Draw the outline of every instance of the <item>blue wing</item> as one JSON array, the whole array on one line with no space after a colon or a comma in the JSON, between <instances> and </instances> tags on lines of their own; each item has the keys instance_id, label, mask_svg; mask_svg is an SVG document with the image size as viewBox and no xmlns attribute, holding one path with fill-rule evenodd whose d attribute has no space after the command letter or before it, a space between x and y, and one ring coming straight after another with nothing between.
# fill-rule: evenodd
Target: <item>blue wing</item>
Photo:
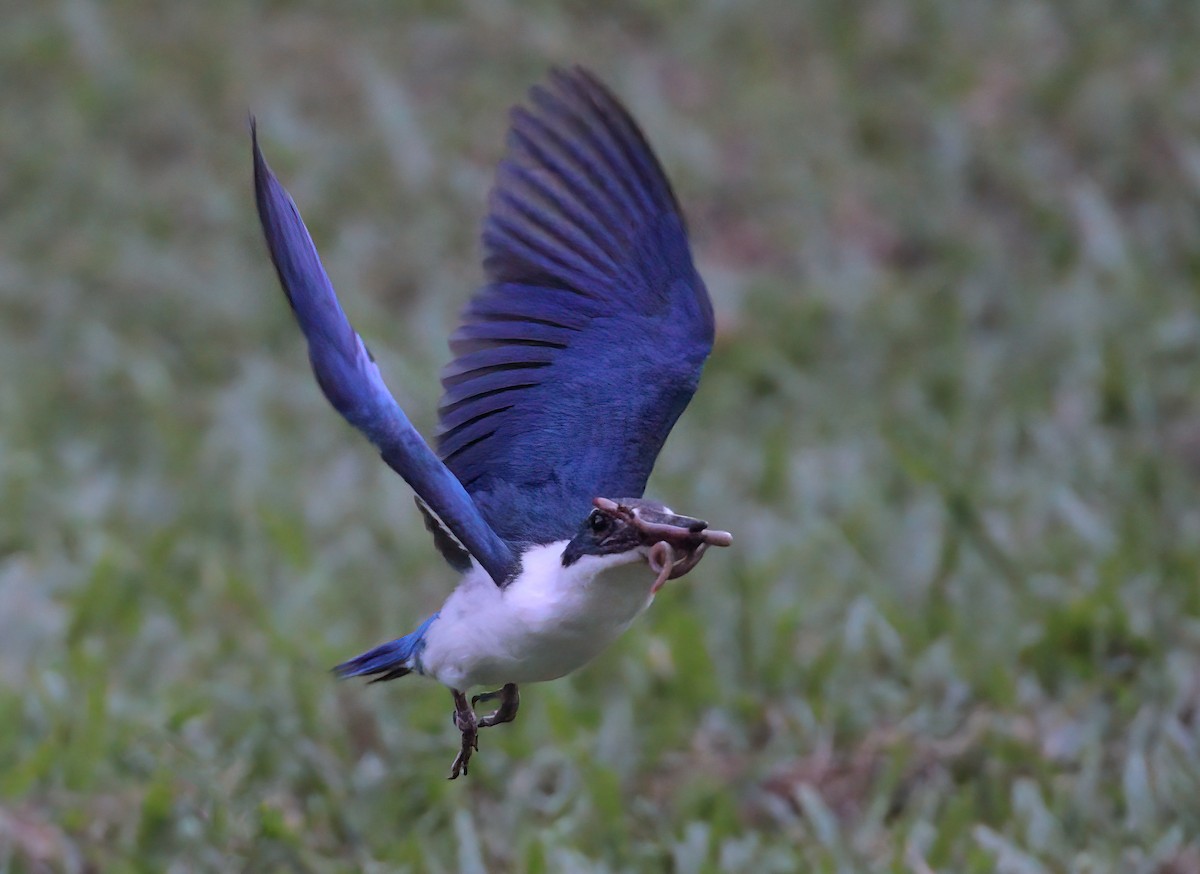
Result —
<instances>
[{"instance_id":1,"label":"blue wing","mask_svg":"<svg viewBox=\"0 0 1200 874\"><path fill-rule=\"evenodd\" d=\"M513 109L506 157L500 165L482 230L488 283L465 308L462 325L450 339L454 359L444 372L438 450L493 528L509 542L546 542L571 536L597 496L640 497L660 448L695 390L713 339L713 307L691 260L684 220L668 181L639 128L615 97L586 70L553 71L549 85L530 91L530 107Z\"/></svg>"},{"instance_id":2,"label":"blue wing","mask_svg":"<svg viewBox=\"0 0 1200 874\"><path fill-rule=\"evenodd\" d=\"M255 125L251 122L257 209L273 263L292 308L307 339L312 368L324 395L343 417L363 433L379 449L385 461L401 475L498 584L502 585L517 564L511 549L486 522L469 495L413 427L384 384L371 355L347 319L294 202L269 169L258 146Z\"/></svg>"}]
</instances>

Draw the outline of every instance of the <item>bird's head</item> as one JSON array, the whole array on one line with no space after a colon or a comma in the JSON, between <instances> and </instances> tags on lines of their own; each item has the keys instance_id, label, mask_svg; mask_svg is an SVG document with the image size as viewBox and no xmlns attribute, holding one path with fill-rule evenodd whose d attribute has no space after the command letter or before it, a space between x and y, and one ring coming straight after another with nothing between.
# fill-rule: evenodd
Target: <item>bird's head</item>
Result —
<instances>
[{"instance_id":1,"label":"bird's head","mask_svg":"<svg viewBox=\"0 0 1200 874\"><path fill-rule=\"evenodd\" d=\"M575 536L565 547L562 558L563 567L568 567L584 556L628 556L630 561L644 558L657 576L651 592L656 592L667 580L681 577L695 567L709 546L729 546L732 541L731 533L708 528L707 523L701 520L676 514L663 504L640 498L611 499L599 497L593 500L594 508L584 520Z\"/></svg>"}]
</instances>

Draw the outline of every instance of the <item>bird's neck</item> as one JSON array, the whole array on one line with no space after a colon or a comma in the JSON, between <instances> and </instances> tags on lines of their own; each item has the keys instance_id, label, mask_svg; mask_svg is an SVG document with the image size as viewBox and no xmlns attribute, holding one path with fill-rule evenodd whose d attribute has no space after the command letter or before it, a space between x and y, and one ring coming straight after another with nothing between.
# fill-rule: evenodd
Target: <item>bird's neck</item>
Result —
<instances>
[{"instance_id":1,"label":"bird's neck","mask_svg":"<svg viewBox=\"0 0 1200 874\"><path fill-rule=\"evenodd\" d=\"M523 553L521 571L505 589L504 597L514 608L531 617L543 617L547 621L563 622L578 621L628 623L649 604L653 579L640 555L633 553L610 555L584 555L564 568L562 559L567 540L531 547Z\"/></svg>"}]
</instances>

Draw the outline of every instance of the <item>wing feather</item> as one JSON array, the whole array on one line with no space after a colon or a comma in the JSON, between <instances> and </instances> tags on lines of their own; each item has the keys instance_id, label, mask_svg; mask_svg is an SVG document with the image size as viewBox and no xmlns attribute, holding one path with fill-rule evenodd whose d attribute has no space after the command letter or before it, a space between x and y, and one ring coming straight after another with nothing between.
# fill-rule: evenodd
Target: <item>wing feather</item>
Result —
<instances>
[{"instance_id":1,"label":"wing feather","mask_svg":"<svg viewBox=\"0 0 1200 874\"><path fill-rule=\"evenodd\" d=\"M348 321L293 200L271 172L258 146L256 127L251 123L256 203L267 246L285 294L307 339L311 365L320 388L337 411L379 449L384 460L406 480L419 497L423 512L430 508L500 586L505 583L518 564L510 546L489 525L462 484L426 444L389 392L366 346ZM500 410L494 407L487 412L476 412L466 426L474 433L481 431L480 423ZM448 555L446 544L439 541L439 549Z\"/></svg>"},{"instance_id":2,"label":"wing feather","mask_svg":"<svg viewBox=\"0 0 1200 874\"><path fill-rule=\"evenodd\" d=\"M712 304L691 260L684 220L667 179L639 128L616 98L586 70L553 71L548 85L531 88L528 106L513 109L506 156L498 170L482 232L488 283L464 309L461 326L450 339L455 359L444 369L438 451L475 500L489 524L512 542L546 542L571 535L596 495L640 496L664 439L693 394L713 340Z\"/></svg>"}]
</instances>

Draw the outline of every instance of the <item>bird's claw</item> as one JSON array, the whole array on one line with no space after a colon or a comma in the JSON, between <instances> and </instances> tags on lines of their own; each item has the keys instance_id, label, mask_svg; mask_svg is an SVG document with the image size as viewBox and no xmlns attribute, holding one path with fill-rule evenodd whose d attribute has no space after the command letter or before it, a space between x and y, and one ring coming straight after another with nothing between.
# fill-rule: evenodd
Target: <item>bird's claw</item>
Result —
<instances>
[{"instance_id":1,"label":"bird's claw","mask_svg":"<svg viewBox=\"0 0 1200 874\"><path fill-rule=\"evenodd\" d=\"M452 712L452 721L462 734L462 742L460 751L453 762L449 779L453 779L469 773L469 763L472 753L478 750L478 733L479 729L513 721L519 708L519 695L516 684L506 684L502 689L483 693L473 696L469 705L464 694L452 689L456 709ZM500 704L495 711L483 717L478 717L473 708L478 703L496 699L500 698Z\"/></svg>"},{"instance_id":2,"label":"bird's claw","mask_svg":"<svg viewBox=\"0 0 1200 874\"><path fill-rule=\"evenodd\" d=\"M479 702L487 702L495 699L501 696L503 690L494 690L474 695L471 699L471 705L473 709Z\"/></svg>"},{"instance_id":3,"label":"bird's claw","mask_svg":"<svg viewBox=\"0 0 1200 874\"><path fill-rule=\"evenodd\" d=\"M469 771L469 761L473 751L474 750L464 734L463 744L461 749L452 764L451 772L448 779L452 780L456 779L461 775L468 775Z\"/></svg>"},{"instance_id":4,"label":"bird's claw","mask_svg":"<svg viewBox=\"0 0 1200 874\"><path fill-rule=\"evenodd\" d=\"M473 752L478 750L478 720L473 709L467 702L466 695L454 689L452 693L455 704L455 709L452 715L454 723L461 733L461 746L460 751L453 762L449 779L453 780L462 775L467 775L469 771L469 761Z\"/></svg>"},{"instance_id":5,"label":"bird's claw","mask_svg":"<svg viewBox=\"0 0 1200 874\"><path fill-rule=\"evenodd\" d=\"M494 711L478 720L478 727L489 727L513 721L518 711L520 699L516 684L506 684L502 689L477 695L472 700L472 707L478 701L487 701L499 698L501 703Z\"/></svg>"}]
</instances>

